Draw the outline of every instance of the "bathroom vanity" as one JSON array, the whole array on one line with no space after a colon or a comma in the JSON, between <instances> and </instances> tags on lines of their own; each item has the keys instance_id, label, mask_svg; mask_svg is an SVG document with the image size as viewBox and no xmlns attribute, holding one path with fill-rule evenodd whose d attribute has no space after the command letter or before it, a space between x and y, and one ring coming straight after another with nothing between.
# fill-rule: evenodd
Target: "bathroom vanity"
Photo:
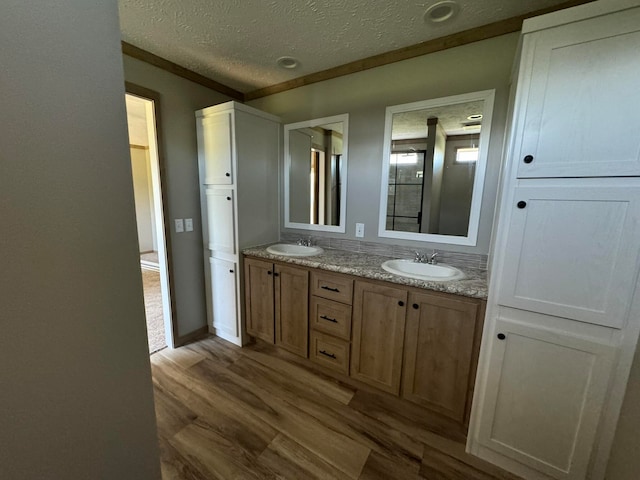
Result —
<instances>
[{"instance_id":1,"label":"bathroom vanity","mask_svg":"<svg viewBox=\"0 0 640 480\"><path fill-rule=\"evenodd\" d=\"M485 307L486 280L482 271L466 270L466 279L447 282L424 281L388 273L380 267L387 257L328 249L319 255L310 257L291 257L271 254L263 246L244 250L245 306L246 329L248 334L305 358L323 372L338 376L343 381L361 382L446 416L462 424L467 425Z\"/></svg>"}]
</instances>

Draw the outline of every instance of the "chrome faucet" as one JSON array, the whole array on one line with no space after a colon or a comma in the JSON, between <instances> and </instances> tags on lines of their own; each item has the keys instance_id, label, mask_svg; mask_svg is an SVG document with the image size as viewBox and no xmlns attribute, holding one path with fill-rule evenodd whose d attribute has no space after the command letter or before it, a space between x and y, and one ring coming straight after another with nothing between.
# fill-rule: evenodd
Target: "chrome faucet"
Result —
<instances>
[{"instance_id":1,"label":"chrome faucet","mask_svg":"<svg viewBox=\"0 0 640 480\"><path fill-rule=\"evenodd\" d=\"M432 254L428 256L424 253L421 253L418 251L415 252L415 256L413 261L417 263L425 263L435 265L437 264L437 259L438 253L434 250Z\"/></svg>"},{"instance_id":2,"label":"chrome faucet","mask_svg":"<svg viewBox=\"0 0 640 480\"><path fill-rule=\"evenodd\" d=\"M304 246L308 246L308 247L312 246L312 242L311 237L306 238L308 239L301 238L297 241L297 245Z\"/></svg>"},{"instance_id":3,"label":"chrome faucet","mask_svg":"<svg viewBox=\"0 0 640 480\"><path fill-rule=\"evenodd\" d=\"M427 263L434 265L438 264L437 263L437 259L438 253L434 250L427 261Z\"/></svg>"}]
</instances>

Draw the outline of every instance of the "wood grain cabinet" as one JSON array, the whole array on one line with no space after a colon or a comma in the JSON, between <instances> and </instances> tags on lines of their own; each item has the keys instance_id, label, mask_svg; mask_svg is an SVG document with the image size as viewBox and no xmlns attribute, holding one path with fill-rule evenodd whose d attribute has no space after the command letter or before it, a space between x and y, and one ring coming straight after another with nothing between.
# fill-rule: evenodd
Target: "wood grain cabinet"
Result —
<instances>
[{"instance_id":1,"label":"wood grain cabinet","mask_svg":"<svg viewBox=\"0 0 640 480\"><path fill-rule=\"evenodd\" d=\"M474 366L474 342L482 321L480 314L483 310L479 300L425 293L410 292L408 302L405 336L402 393L403 398L464 423L475 371Z\"/></svg>"},{"instance_id":2,"label":"wood grain cabinet","mask_svg":"<svg viewBox=\"0 0 640 480\"><path fill-rule=\"evenodd\" d=\"M352 353L350 371L351 377L390 393L398 395L400 387L405 327L406 304L408 294L406 288L390 286L355 280L352 327Z\"/></svg>"},{"instance_id":3,"label":"wood grain cabinet","mask_svg":"<svg viewBox=\"0 0 640 480\"><path fill-rule=\"evenodd\" d=\"M282 265L254 259L245 259L245 283L246 327L247 333L270 343L274 343L279 346L300 356L307 357L308 347L308 270L302 268Z\"/></svg>"}]
</instances>

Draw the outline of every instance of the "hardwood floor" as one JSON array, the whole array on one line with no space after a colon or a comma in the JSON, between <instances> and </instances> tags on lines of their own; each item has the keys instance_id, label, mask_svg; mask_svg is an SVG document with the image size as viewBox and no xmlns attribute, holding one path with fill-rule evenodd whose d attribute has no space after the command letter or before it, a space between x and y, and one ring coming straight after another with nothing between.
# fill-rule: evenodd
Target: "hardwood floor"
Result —
<instances>
[{"instance_id":1,"label":"hardwood floor","mask_svg":"<svg viewBox=\"0 0 640 480\"><path fill-rule=\"evenodd\" d=\"M163 479L338 479L517 480L514 476L464 452L464 434L449 420L432 415L409 403L367 388L357 389L315 371L302 359L264 343L239 348L213 336L175 350L162 350L151 357Z\"/></svg>"}]
</instances>

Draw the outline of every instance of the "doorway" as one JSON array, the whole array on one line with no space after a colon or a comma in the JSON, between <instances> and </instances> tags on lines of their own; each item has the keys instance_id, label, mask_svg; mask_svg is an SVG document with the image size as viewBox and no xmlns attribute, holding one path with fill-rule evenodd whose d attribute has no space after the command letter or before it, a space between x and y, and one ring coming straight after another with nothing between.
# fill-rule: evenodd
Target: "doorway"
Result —
<instances>
[{"instance_id":1,"label":"doorway","mask_svg":"<svg viewBox=\"0 0 640 480\"><path fill-rule=\"evenodd\" d=\"M125 95L130 148L131 164L134 191L141 274L143 283L147 332L150 354L167 347L174 348L175 324L173 317L174 309L172 299L168 239L165 228L165 220L163 200L162 165L158 139L159 121L157 109L159 100L158 93L127 83Z\"/></svg>"}]
</instances>

